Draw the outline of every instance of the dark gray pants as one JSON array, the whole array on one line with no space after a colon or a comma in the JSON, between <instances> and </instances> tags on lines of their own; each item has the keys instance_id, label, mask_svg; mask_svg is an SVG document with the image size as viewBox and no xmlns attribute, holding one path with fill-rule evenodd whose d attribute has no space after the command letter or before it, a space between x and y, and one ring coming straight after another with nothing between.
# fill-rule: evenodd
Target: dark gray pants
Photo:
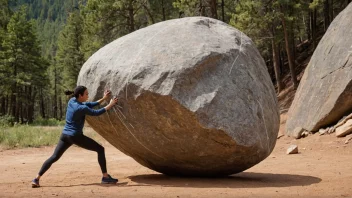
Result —
<instances>
[{"instance_id":1,"label":"dark gray pants","mask_svg":"<svg viewBox=\"0 0 352 198\"><path fill-rule=\"evenodd\" d=\"M41 176L50 168L53 163L57 161L68 148L73 144L88 150L94 151L98 153L98 160L102 173L107 173L105 154L104 147L102 146L92 139L82 134L80 135L71 136L64 134L62 134L53 154L50 158L45 161L41 169L40 170L39 175Z\"/></svg>"}]
</instances>

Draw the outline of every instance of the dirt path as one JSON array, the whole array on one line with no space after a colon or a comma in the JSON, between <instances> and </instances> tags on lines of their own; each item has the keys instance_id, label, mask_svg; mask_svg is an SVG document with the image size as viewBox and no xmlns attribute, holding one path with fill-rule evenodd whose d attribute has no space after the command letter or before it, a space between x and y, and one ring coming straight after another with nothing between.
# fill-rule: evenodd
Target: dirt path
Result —
<instances>
[{"instance_id":1,"label":"dirt path","mask_svg":"<svg viewBox=\"0 0 352 198\"><path fill-rule=\"evenodd\" d=\"M71 147L58 162L54 164L41 180L42 188L32 189L30 183L42 164L53 152L54 147L34 148L0 151L0 197L118 197L172 197L176 198L193 197L213 197L217 198L224 197L352 197L352 142L344 144L345 140L336 138L334 134L323 136L316 134L300 140L295 140L287 137L283 137L279 139L273 152L268 158L252 168L242 173L225 178L178 178L165 176L142 166L107 143L103 141L106 151L108 167L109 172L120 179L118 185L100 185L100 172L95 153L89 152L76 147ZM298 144L300 153L295 155L285 155L286 150L290 144Z\"/></svg>"}]
</instances>

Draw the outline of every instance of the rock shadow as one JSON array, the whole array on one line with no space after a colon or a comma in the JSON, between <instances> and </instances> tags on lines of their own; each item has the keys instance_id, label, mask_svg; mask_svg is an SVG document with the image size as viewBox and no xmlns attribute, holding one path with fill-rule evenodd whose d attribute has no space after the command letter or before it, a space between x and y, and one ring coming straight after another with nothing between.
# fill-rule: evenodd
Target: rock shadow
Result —
<instances>
[{"instance_id":1,"label":"rock shadow","mask_svg":"<svg viewBox=\"0 0 352 198\"><path fill-rule=\"evenodd\" d=\"M211 178L207 177L176 177L160 174L153 174L141 175L129 176L128 178L135 182L139 185L154 185L166 187L176 187L207 188L254 188L277 187L304 186L307 186L321 182L323 180L317 177L304 175L284 174L260 173L248 172L244 172L226 177L215 177Z\"/></svg>"}]
</instances>

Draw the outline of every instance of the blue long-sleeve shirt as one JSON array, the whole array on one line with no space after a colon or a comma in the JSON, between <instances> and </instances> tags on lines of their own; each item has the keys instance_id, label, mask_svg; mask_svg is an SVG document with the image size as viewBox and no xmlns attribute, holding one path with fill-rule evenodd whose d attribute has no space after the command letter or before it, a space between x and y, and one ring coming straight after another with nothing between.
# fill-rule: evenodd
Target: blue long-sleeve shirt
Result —
<instances>
[{"instance_id":1,"label":"blue long-sleeve shirt","mask_svg":"<svg viewBox=\"0 0 352 198\"><path fill-rule=\"evenodd\" d=\"M73 136L81 134L83 134L83 129L85 121L85 115L96 116L98 116L106 112L105 108L97 109L99 110L92 109L93 107L98 105L100 103L96 102L86 102L82 103L78 101L75 97L74 97L69 100L67 108L66 117L66 123L63 130L63 134Z\"/></svg>"}]
</instances>

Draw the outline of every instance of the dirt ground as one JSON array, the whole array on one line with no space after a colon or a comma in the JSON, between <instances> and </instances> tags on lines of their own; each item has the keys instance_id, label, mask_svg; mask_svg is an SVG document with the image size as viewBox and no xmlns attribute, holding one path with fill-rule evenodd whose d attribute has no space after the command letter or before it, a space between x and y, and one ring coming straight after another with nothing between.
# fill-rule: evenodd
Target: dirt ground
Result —
<instances>
[{"instance_id":1,"label":"dirt ground","mask_svg":"<svg viewBox=\"0 0 352 198\"><path fill-rule=\"evenodd\" d=\"M5 150L0 152L0 197L130 197L172 197L176 198L199 197L336 197L352 197L352 142L345 144L345 138L336 138L335 134L321 136L317 134L298 140L284 136L277 140L276 146L272 154L262 162L242 173L223 178L182 178L165 176L139 165L131 158L120 152L104 140L100 141L106 149L108 169L110 174L120 179L117 185L100 185L101 176L96 154L76 147L71 147L51 168L41 179L41 188L31 189L30 182L40 168L42 164L52 153L55 147L30 148L13 150ZM286 150L292 143L299 146L299 154L286 155ZM284 129L285 114L281 122L280 134Z\"/></svg>"}]
</instances>

